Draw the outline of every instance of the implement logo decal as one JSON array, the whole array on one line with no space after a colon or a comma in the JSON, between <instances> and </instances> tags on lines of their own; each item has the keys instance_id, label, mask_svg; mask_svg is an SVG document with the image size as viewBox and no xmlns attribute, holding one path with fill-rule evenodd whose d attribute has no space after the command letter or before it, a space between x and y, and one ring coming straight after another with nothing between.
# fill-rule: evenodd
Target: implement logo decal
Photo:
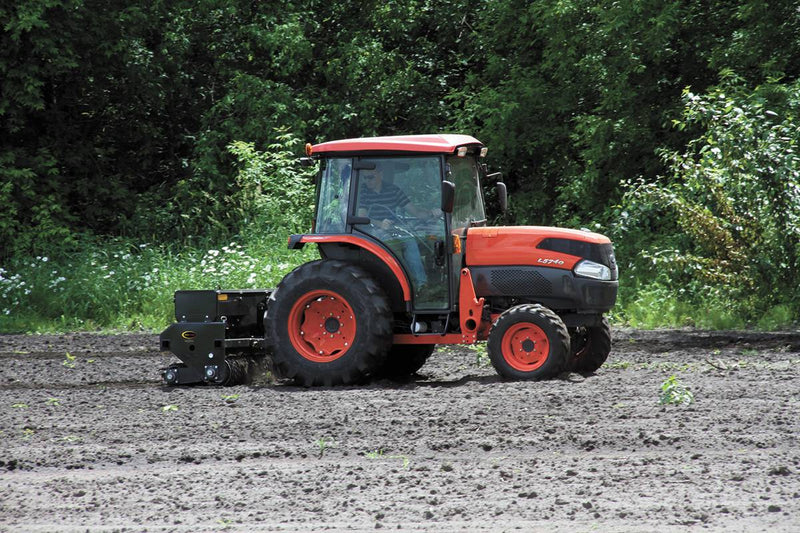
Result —
<instances>
[{"instance_id":1,"label":"implement logo decal","mask_svg":"<svg viewBox=\"0 0 800 533\"><path fill-rule=\"evenodd\" d=\"M193 331L185 331L180 334L183 339L190 340L195 338L197 334Z\"/></svg>"}]
</instances>

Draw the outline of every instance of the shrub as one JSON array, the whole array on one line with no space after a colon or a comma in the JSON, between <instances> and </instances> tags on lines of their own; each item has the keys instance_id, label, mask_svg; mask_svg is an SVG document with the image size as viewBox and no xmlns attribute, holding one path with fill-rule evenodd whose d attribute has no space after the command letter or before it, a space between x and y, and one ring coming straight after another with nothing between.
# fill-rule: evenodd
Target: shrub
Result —
<instances>
[{"instance_id":1,"label":"shrub","mask_svg":"<svg viewBox=\"0 0 800 533\"><path fill-rule=\"evenodd\" d=\"M797 152L800 135L800 83L786 84L770 83L749 92L732 73L727 72L721 85L701 96L684 90L685 109L682 117L673 122L679 130L697 130L701 133L688 144L685 153L661 152L672 173L652 184L643 180L630 183L618 213L618 223L614 229L620 257L628 261L622 267L632 285L629 290L646 292L647 287L656 283L684 302L694 305L711 301L752 322L760 321L762 313L777 306L796 310L800 304L800 157ZM791 313L775 312L772 319L791 317Z\"/></svg>"},{"instance_id":2,"label":"shrub","mask_svg":"<svg viewBox=\"0 0 800 533\"><path fill-rule=\"evenodd\" d=\"M299 144L295 137L284 130L279 130L276 141L263 152L257 151L252 143L237 141L229 145L229 150L238 159L239 167L235 180L238 190L226 200L229 209L237 214L244 227L256 226L256 232L275 230L281 228L293 231L304 231L310 229L313 212L314 193L313 184L314 169L301 167L291 148Z\"/></svg>"}]
</instances>

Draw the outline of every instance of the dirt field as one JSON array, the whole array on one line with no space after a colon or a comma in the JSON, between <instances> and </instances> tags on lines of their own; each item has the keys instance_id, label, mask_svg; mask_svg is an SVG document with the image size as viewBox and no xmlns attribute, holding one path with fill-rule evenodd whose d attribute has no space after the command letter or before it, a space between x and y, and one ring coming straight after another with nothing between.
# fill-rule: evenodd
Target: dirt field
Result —
<instances>
[{"instance_id":1,"label":"dirt field","mask_svg":"<svg viewBox=\"0 0 800 533\"><path fill-rule=\"evenodd\" d=\"M158 352L156 335L0 336L0 531L280 531L393 529L435 531L800 531L800 333L779 334L616 331L614 348L608 364L588 378L573 374L548 382L502 382L477 351L437 351L416 380L403 384L380 382L358 388L308 389L264 383L230 388L163 388L157 371L171 360ZM673 374L691 390L696 401L689 405L660 405L661 383Z\"/></svg>"}]
</instances>

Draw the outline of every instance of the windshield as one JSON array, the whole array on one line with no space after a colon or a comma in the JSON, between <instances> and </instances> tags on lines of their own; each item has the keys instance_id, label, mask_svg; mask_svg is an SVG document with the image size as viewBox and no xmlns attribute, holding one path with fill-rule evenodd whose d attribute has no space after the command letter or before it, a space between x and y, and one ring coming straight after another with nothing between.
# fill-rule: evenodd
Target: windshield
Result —
<instances>
[{"instance_id":1,"label":"windshield","mask_svg":"<svg viewBox=\"0 0 800 533\"><path fill-rule=\"evenodd\" d=\"M477 161L471 157L460 157L452 156L447 159L449 174L447 178L455 184L455 198L452 216L452 225L453 229L467 227L476 223L484 223L486 219L480 185Z\"/></svg>"},{"instance_id":2,"label":"windshield","mask_svg":"<svg viewBox=\"0 0 800 533\"><path fill-rule=\"evenodd\" d=\"M337 158L328 160L323 173L317 211L316 229L317 233L341 233L345 231L345 226L348 210L348 201L351 173L351 158Z\"/></svg>"}]
</instances>

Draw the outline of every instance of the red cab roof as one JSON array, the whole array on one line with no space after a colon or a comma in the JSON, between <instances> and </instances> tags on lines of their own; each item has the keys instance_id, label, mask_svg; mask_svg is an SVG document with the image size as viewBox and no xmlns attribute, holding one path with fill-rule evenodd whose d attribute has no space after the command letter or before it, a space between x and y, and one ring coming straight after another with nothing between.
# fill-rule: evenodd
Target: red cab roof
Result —
<instances>
[{"instance_id":1,"label":"red cab roof","mask_svg":"<svg viewBox=\"0 0 800 533\"><path fill-rule=\"evenodd\" d=\"M358 152L373 151L388 152L399 151L437 153L454 153L457 147L467 145L482 145L482 143L473 137L467 135L449 134L430 134L426 135L413 135L347 139L326 142L312 146L312 154L343 152Z\"/></svg>"}]
</instances>

